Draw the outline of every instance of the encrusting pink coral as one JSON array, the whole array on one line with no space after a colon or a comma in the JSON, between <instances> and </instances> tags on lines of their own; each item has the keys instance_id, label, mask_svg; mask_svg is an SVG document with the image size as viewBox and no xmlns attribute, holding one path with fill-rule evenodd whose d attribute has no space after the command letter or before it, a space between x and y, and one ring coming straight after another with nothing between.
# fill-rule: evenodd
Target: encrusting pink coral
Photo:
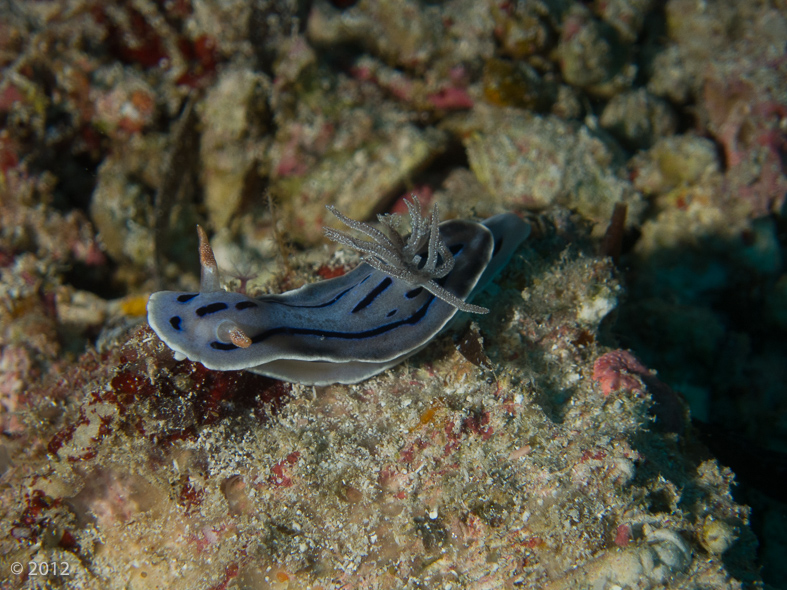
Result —
<instances>
[{"instance_id":1,"label":"encrusting pink coral","mask_svg":"<svg viewBox=\"0 0 787 590\"><path fill-rule=\"evenodd\" d=\"M662 426L669 431L682 433L687 423L688 413L687 407L681 396L668 385L656 377L655 372L647 368L629 351L618 349L600 356L594 363L593 379L599 383L603 395L607 396L616 391L621 391L642 393L648 391L653 401L651 412Z\"/></svg>"},{"instance_id":2,"label":"encrusting pink coral","mask_svg":"<svg viewBox=\"0 0 787 590\"><path fill-rule=\"evenodd\" d=\"M598 382L604 395L607 396L614 391L622 390L633 391L643 391L643 382L637 377L648 377L653 374L631 353L621 349L604 354L595 361L593 371L593 379Z\"/></svg>"}]
</instances>

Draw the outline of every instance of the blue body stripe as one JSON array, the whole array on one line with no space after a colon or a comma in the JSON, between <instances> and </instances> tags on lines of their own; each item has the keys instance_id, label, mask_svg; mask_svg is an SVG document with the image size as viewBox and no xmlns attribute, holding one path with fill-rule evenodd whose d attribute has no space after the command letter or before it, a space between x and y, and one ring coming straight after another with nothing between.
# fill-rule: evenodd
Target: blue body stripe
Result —
<instances>
[{"instance_id":1,"label":"blue body stripe","mask_svg":"<svg viewBox=\"0 0 787 590\"><path fill-rule=\"evenodd\" d=\"M351 313L355 313L367 307L394 282L390 277L386 277L354 307Z\"/></svg>"},{"instance_id":2,"label":"blue body stripe","mask_svg":"<svg viewBox=\"0 0 787 590\"><path fill-rule=\"evenodd\" d=\"M283 326L267 330L251 338L253 344L258 344L277 335L305 335L323 338L351 340L359 340L378 336L406 325L416 325L427 316L430 307L435 299L435 295L430 295L426 302L410 316L401 320L380 326L373 329L357 332L342 332L303 328L295 328ZM209 345L216 350L229 351L239 348L232 344L214 341Z\"/></svg>"}]
</instances>

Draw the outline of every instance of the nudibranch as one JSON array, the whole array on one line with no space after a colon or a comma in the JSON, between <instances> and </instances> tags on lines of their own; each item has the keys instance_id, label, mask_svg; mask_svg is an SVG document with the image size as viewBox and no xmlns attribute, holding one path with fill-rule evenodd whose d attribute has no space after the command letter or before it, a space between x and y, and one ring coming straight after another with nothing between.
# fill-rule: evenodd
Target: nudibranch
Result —
<instances>
[{"instance_id":1,"label":"nudibranch","mask_svg":"<svg viewBox=\"0 0 787 590\"><path fill-rule=\"evenodd\" d=\"M252 298L245 295L223 291L216 261L204 230L198 227L201 279L199 293L163 291L152 294L147 305L149 325L174 352L177 360L190 359L214 370L247 370L282 380L317 385L360 382L397 364L424 348L459 311L487 314L488 310L468 302L490 282L530 233L530 226L514 214L500 214L481 222L454 220L439 222L437 205L429 217L423 217L417 197L407 203L410 220L410 235L399 233L400 216L389 215L377 217L385 231L346 217L332 207L328 209L350 228L368 236L371 242L326 227L326 237L364 253L361 264L343 276L307 285L285 293Z\"/></svg>"}]
</instances>

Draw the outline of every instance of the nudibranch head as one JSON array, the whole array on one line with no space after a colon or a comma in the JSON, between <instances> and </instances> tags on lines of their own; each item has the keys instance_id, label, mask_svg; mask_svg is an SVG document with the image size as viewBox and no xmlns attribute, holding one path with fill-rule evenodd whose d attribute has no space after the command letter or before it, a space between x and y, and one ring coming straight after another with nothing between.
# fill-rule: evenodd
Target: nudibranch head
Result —
<instances>
[{"instance_id":1,"label":"nudibranch head","mask_svg":"<svg viewBox=\"0 0 787 590\"><path fill-rule=\"evenodd\" d=\"M148 321L153 329L176 354L179 359L185 358L203 363L206 367L220 370L249 368L248 361L239 357L216 359L214 352L223 348L234 349L247 349L253 344L249 334L258 329L258 318L242 311L250 309L254 301L242 294L219 291L188 293L163 291L152 294L148 303Z\"/></svg>"}]
</instances>

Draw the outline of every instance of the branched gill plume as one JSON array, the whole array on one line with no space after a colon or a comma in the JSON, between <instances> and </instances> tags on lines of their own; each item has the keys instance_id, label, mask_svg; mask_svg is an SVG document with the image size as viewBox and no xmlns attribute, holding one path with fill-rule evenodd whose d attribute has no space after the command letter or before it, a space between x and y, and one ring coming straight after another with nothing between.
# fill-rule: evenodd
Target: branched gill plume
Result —
<instances>
[{"instance_id":1,"label":"branched gill plume","mask_svg":"<svg viewBox=\"0 0 787 590\"><path fill-rule=\"evenodd\" d=\"M397 214L378 215L378 220L387 232L381 231L370 225L347 217L330 205L326 208L348 227L370 237L371 241L354 237L345 232L326 227L323 232L331 240L354 249L364 254L362 260L377 270L416 286L422 287L440 299L462 311L484 314L489 312L487 308L467 303L438 284L435 280L445 277L454 268L454 258L440 236L438 208L436 204L430 217L424 217L418 197L412 194L412 201L405 200L410 219L411 233L406 237L400 233L401 216ZM426 246L426 261L421 253Z\"/></svg>"}]
</instances>

